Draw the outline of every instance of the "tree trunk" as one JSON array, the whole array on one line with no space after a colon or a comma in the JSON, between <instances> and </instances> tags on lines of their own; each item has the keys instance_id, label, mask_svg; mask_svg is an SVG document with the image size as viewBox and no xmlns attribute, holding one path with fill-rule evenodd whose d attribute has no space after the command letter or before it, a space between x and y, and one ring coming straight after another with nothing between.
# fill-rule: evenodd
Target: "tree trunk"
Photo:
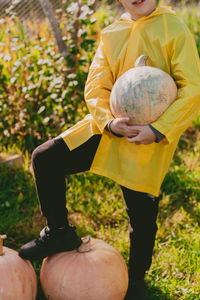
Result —
<instances>
[{"instance_id":1,"label":"tree trunk","mask_svg":"<svg viewBox=\"0 0 200 300\"><path fill-rule=\"evenodd\" d=\"M54 36L56 40L59 51L62 55L62 56L66 58L68 55L69 54L68 49L64 42L62 38L62 34L59 25L55 16L55 11L54 13L53 7L50 1L48 0L39 0L42 7L43 11L45 15L48 19L52 29Z\"/></svg>"}]
</instances>

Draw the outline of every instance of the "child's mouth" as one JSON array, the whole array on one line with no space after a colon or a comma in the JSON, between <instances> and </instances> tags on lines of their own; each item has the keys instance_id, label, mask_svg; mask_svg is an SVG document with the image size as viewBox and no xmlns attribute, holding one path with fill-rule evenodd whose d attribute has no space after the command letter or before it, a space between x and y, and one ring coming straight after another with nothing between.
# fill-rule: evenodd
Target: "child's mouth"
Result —
<instances>
[{"instance_id":1,"label":"child's mouth","mask_svg":"<svg viewBox=\"0 0 200 300\"><path fill-rule=\"evenodd\" d=\"M139 7L143 5L143 3L147 0L136 0L132 2L132 5L136 6L134 7Z\"/></svg>"}]
</instances>

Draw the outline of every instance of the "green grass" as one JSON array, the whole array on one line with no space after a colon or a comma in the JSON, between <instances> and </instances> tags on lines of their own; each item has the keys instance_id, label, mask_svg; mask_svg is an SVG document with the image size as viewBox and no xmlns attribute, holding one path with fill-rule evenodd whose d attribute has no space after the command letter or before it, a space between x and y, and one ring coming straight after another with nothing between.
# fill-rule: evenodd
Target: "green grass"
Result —
<instances>
[{"instance_id":1,"label":"green grass","mask_svg":"<svg viewBox=\"0 0 200 300\"><path fill-rule=\"evenodd\" d=\"M200 136L197 127L193 127L184 134L181 140L172 164L163 184L160 202L160 207L158 219L158 230L152 265L146 277L149 292L152 300L172 299L195 300L199 299L200 285L200 231L199 227L200 207L200 190L199 186L200 170L200 162L199 158L200 152ZM67 204L70 214L70 222L76 226L78 233L82 236L90 234L94 237L102 239L120 251L127 263L129 250L128 221L121 191L118 185L108 179L87 172L68 176L66 180L67 186ZM0 217L1 221L0 232L8 235L5 245L17 250L23 244L36 236L45 224L44 218L40 214L32 176L27 168L28 164L26 159L26 168L16 169L0 166ZM41 261L36 261L33 265L39 278ZM45 300L38 281L38 295L37 300Z\"/></svg>"}]
</instances>

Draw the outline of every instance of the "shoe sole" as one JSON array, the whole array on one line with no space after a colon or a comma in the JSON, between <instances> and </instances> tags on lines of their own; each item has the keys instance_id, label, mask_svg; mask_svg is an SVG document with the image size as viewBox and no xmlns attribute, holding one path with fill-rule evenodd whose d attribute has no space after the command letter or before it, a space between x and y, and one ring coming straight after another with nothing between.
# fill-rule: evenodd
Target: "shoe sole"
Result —
<instances>
[{"instance_id":1,"label":"shoe sole","mask_svg":"<svg viewBox=\"0 0 200 300\"><path fill-rule=\"evenodd\" d=\"M71 248L59 250L59 251L48 252L48 254L40 256L31 256L23 255L23 253L18 252L18 255L23 259L32 261L35 260L40 260L52 255L55 254L63 252L68 252L78 249L82 243L82 240L78 240L78 242L76 246Z\"/></svg>"}]
</instances>

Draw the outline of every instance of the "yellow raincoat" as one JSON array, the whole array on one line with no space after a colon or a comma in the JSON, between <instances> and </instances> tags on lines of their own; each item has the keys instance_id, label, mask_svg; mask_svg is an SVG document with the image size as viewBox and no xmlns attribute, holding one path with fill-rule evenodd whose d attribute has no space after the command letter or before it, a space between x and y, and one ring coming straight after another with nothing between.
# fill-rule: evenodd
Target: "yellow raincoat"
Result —
<instances>
[{"instance_id":1,"label":"yellow raincoat","mask_svg":"<svg viewBox=\"0 0 200 300\"><path fill-rule=\"evenodd\" d=\"M194 40L187 26L177 17L175 12L166 7L159 7L151 15L143 17L136 21L132 20L129 13L123 14L120 19L107 27L102 31L100 43L90 69L85 88L85 99L90 112L84 119L60 135L71 150L79 146L95 134L103 134L90 170L94 173L109 177L121 185L131 189L152 194L158 197L161 184L167 172L181 134L185 131L197 114L200 107L200 63ZM105 129L106 124L114 118L110 111L109 104L110 93L114 83L123 73L134 66L135 60L142 54L149 55L148 64L161 69L170 74L176 82L178 89L178 95L177 99L156 122L151 124L166 137L159 143L153 143L149 145L138 145L128 142L125 137L121 138L115 137Z\"/></svg>"}]
</instances>

